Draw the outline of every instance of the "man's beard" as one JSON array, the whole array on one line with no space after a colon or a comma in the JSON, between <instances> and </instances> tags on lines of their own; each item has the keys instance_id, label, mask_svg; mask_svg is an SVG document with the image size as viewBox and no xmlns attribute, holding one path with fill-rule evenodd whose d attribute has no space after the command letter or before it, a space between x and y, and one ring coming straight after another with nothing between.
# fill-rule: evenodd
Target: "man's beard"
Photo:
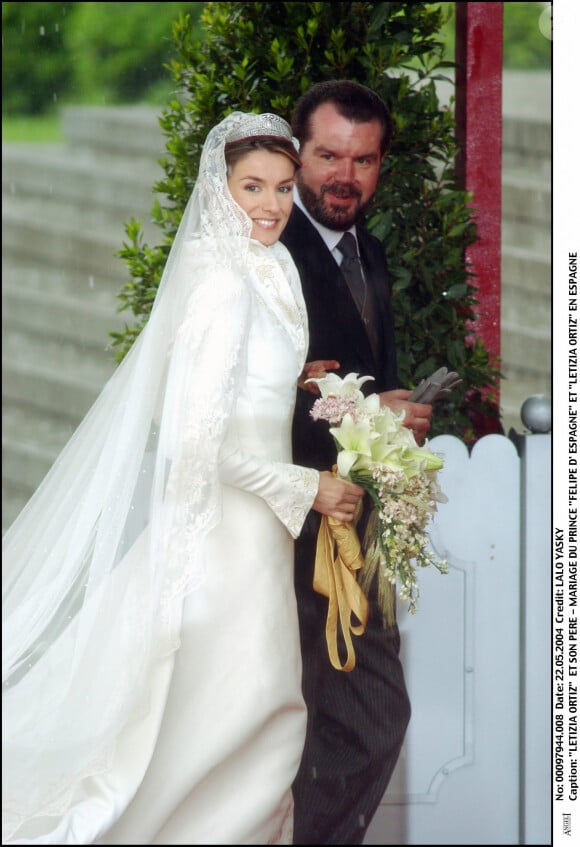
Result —
<instances>
[{"instance_id":1,"label":"man's beard","mask_svg":"<svg viewBox=\"0 0 580 847\"><path fill-rule=\"evenodd\" d=\"M297 176L297 186L299 195L305 208L315 220L329 229L337 231L345 231L351 228L361 217L366 207L361 202L361 193L352 188L330 184L323 184L318 195ZM333 206L327 195L331 191L338 196L357 198L357 204L353 212L341 207Z\"/></svg>"}]
</instances>

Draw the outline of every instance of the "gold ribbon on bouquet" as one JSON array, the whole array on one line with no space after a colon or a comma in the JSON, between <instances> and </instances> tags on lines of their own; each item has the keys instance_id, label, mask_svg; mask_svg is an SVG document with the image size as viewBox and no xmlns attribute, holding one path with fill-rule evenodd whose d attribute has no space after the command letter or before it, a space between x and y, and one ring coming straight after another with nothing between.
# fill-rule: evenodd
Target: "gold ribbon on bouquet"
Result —
<instances>
[{"instance_id":1,"label":"gold ribbon on bouquet","mask_svg":"<svg viewBox=\"0 0 580 847\"><path fill-rule=\"evenodd\" d=\"M326 626L326 636L331 664L338 670L351 671L355 665L355 654L351 635L363 635L368 618L368 600L357 581L356 573L364 564L364 558L354 523L344 523L328 516L322 516L317 542L313 584L314 590L329 598L329 602ZM338 627L339 621L346 650L346 660L342 665L338 651ZM353 614L358 620L360 624L353 624Z\"/></svg>"}]
</instances>

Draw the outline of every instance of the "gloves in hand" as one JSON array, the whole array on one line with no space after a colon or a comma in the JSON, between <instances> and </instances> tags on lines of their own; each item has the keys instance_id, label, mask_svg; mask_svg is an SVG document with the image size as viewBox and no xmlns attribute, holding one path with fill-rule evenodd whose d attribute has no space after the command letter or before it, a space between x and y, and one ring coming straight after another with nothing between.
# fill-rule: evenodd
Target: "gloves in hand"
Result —
<instances>
[{"instance_id":1,"label":"gloves in hand","mask_svg":"<svg viewBox=\"0 0 580 847\"><path fill-rule=\"evenodd\" d=\"M422 380L412 392L408 400L413 402L417 402L431 404L435 401L446 396L463 381L455 371L448 372L447 367L442 367L433 373L430 377Z\"/></svg>"}]
</instances>

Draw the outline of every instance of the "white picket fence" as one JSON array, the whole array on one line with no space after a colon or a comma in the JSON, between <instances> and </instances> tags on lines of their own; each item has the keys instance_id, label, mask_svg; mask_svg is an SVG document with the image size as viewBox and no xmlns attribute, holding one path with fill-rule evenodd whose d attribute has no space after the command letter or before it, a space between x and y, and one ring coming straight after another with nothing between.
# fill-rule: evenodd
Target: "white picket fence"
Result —
<instances>
[{"instance_id":1,"label":"white picket fence","mask_svg":"<svg viewBox=\"0 0 580 847\"><path fill-rule=\"evenodd\" d=\"M551 566L550 562L551 434L516 435L512 430L510 438L492 434L479 440L470 454L463 443L453 436L438 436L430 446L446 458L440 480L449 502L440 506L432 524L431 543L435 552L449 561L449 573L444 576L432 567L420 572L420 606L415 616L399 606L403 661L412 705L412 716L403 750L388 790L366 836L365 844L459 845L551 844Z\"/></svg>"}]
</instances>

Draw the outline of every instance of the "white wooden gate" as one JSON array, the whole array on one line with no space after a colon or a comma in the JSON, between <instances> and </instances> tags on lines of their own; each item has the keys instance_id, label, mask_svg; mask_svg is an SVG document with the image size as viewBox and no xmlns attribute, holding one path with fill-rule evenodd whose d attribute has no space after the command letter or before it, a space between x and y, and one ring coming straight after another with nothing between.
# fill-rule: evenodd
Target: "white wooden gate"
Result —
<instances>
[{"instance_id":1,"label":"white wooden gate","mask_svg":"<svg viewBox=\"0 0 580 847\"><path fill-rule=\"evenodd\" d=\"M409 615L404 605L398 606L403 660L413 711L403 750L386 795L368 831L364 844L478 844L551 844L551 741L550 560L549 543L551 435L537 435L509 437L490 435L478 440L470 456L462 441L452 436L434 437L429 446L446 457L440 483L450 502L440 506L431 528L431 545L437 554L448 559L450 570L445 576L431 567L419 573L420 599L417 614Z\"/></svg>"}]
</instances>

